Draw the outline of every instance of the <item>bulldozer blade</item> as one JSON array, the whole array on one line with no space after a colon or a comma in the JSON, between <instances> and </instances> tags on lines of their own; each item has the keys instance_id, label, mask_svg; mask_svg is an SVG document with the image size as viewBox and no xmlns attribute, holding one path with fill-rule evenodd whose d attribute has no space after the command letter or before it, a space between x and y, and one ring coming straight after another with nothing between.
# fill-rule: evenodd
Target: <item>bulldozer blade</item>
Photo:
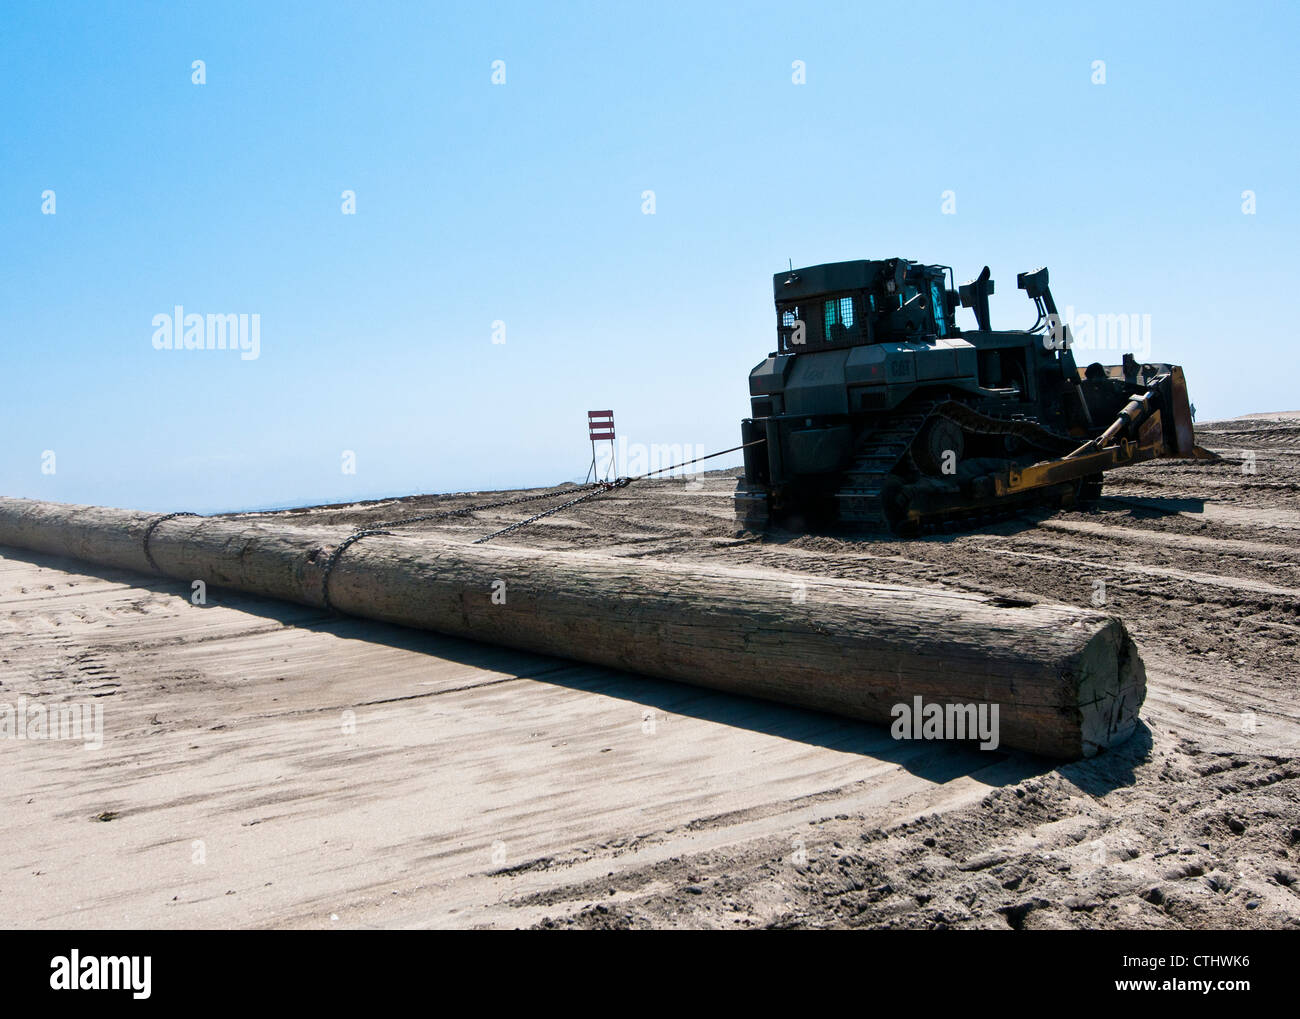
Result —
<instances>
[{"instance_id":1,"label":"bulldozer blade","mask_svg":"<svg viewBox=\"0 0 1300 1019\"><path fill-rule=\"evenodd\" d=\"M1197 458L1193 422L1184 373L1180 366L1174 366L1171 371L1170 386L1170 401L1174 424L1175 444L1173 455L1190 458Z\"/></svg>"}]
</instances>

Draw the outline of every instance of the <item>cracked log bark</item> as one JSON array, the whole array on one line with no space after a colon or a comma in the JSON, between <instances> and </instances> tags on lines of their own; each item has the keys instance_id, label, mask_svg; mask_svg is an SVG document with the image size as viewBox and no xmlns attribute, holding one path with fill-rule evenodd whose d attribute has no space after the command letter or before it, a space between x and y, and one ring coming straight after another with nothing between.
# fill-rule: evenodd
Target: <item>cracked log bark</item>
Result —
<instances>
[{"instance_id":1,"label":"cracked log bark","mask_svg":"<svg viewBox=\"0 0 1300 1019\"><path fill-rule=\"evenodd\" d=\"M463 543L401 532L365 538L347 549L330 576L330 600L345 613L821 710L890 726L897 704L997 704L1001 744L1068 760L1092 755L1131 736L1145 692L1145 671L1136 647L1120 620L1088 610L1053 604L1009 605L979 594L841 580L769 571ZM323 607L322 572L331 551L350 532L341 528L306 528L228 518L177 517L155 527L149 549L167 577ZM143 536L158 514L0 497L0 544L153 574L144 553ZM495 582L504 581L505 604L492 602Z\"/></svg>"}]
</instances>

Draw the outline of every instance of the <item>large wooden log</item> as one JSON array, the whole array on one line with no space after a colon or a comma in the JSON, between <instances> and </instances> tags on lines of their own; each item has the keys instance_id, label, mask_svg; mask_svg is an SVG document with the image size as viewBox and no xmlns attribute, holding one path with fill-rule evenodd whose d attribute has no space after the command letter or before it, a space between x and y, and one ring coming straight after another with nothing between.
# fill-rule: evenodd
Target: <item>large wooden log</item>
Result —
<instances>
[{"instance_id":1,"label":"large wooden log","mask_svg":"<svg viewBox=\"0 0 1300 1019\"><path fill-rule=\"evenodd\" d=\"M827 711L888 725L906 738L924 734L903 724L900 705L932 714L931 705L997 705L998 743L1060 758L1091 756L1133 733L1145 691L1145 671L1135 646L1120 620L1085 609L1049 604L1016 604L971 593L840 580L769 571L463 543L412 533L369 536L347 548L329 578L330 601L341 612ZM159 522L158 514L0 498L0 544L152 573L144 540L163 575L323 607L322 576L331 552L349 531L186 515Z\"/></svg>"}]
</instances>

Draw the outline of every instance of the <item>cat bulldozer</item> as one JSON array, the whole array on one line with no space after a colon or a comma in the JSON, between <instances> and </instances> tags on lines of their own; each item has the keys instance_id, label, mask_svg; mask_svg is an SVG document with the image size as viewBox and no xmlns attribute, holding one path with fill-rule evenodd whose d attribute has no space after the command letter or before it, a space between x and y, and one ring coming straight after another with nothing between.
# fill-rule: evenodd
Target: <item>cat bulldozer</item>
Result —
<instances>
[{"instance_id":1,"label":"cat bulldozer","mask_svg":"<svg viewBox=\"0 0 1300 1019\"><path fill-rule=\"evenodd\" d=\"M778 348L749 373L752 416L743 420L744 471L735 496L736 517L741 527L801 530L827 525L895 535L973 526L1035 507L1069 507L1099 498L1104 471L1161 457L1214 458L1194 444L1193 422L1183 370L1174 364L1142 362L1127 352L1119 365L1076 365L1069 326L1061 321L1044 267L1017 275L1017 284L1034 304L1038 318L1029 329L993 330L988 303L995 286L988 267L975 279L956 287L951 268L894 258L830 263L778 273L773 278ZM961 329L955 319L959 307L973 312L976 329Z\"/></svg>"}]
</instances>

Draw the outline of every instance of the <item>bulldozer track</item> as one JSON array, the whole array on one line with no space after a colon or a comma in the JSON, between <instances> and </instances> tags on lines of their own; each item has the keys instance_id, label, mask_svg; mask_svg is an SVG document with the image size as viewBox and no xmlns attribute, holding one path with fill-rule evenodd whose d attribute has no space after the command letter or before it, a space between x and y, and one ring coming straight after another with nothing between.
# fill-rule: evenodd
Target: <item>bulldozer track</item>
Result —
<instances>
[{"instance_id":1,"label":"bulldozer track","mask_svg":"<svg viewBox=\"0 0 1300 1019\"><path fill-rule=\"evenodd\" d=\"M839 519L844 522L865 525L870 529L879 528L889 530L886 488L898 465L909 456L910 448L930 415L933 405L923 405L913 413L890 420L866 435L860 445L853 464L846 473L844 482L835 495Z\"/></svg>"},{"instance_id":2,"label":"bulldozer track","mask_svg":"<svg viewBox=\"0 0 1300 1019\"><path fill-rule=\"evenodd\" d=\"M1056 433L1034 421L1016 417L1001 418L983 414L958 401L946 400L915 405L905 414L885 421L865 436L840 488L835 493L839 521L862 531L898 532L905 524L900 511L912 487L900 481L899 467L906 463L910 472L921 473L911 455L914 444L928 423L941 416L959 426L965 435L1012 438L1056 456L1068 451L1075 442L1071 437ZM912 524L922 530L969 526L1013 517L1037 504L1056 501L1056 497L1004 499L972 507L959 491L953 494L963 502L949 510L931 512Z\"/></svg>"}]
</instances>

